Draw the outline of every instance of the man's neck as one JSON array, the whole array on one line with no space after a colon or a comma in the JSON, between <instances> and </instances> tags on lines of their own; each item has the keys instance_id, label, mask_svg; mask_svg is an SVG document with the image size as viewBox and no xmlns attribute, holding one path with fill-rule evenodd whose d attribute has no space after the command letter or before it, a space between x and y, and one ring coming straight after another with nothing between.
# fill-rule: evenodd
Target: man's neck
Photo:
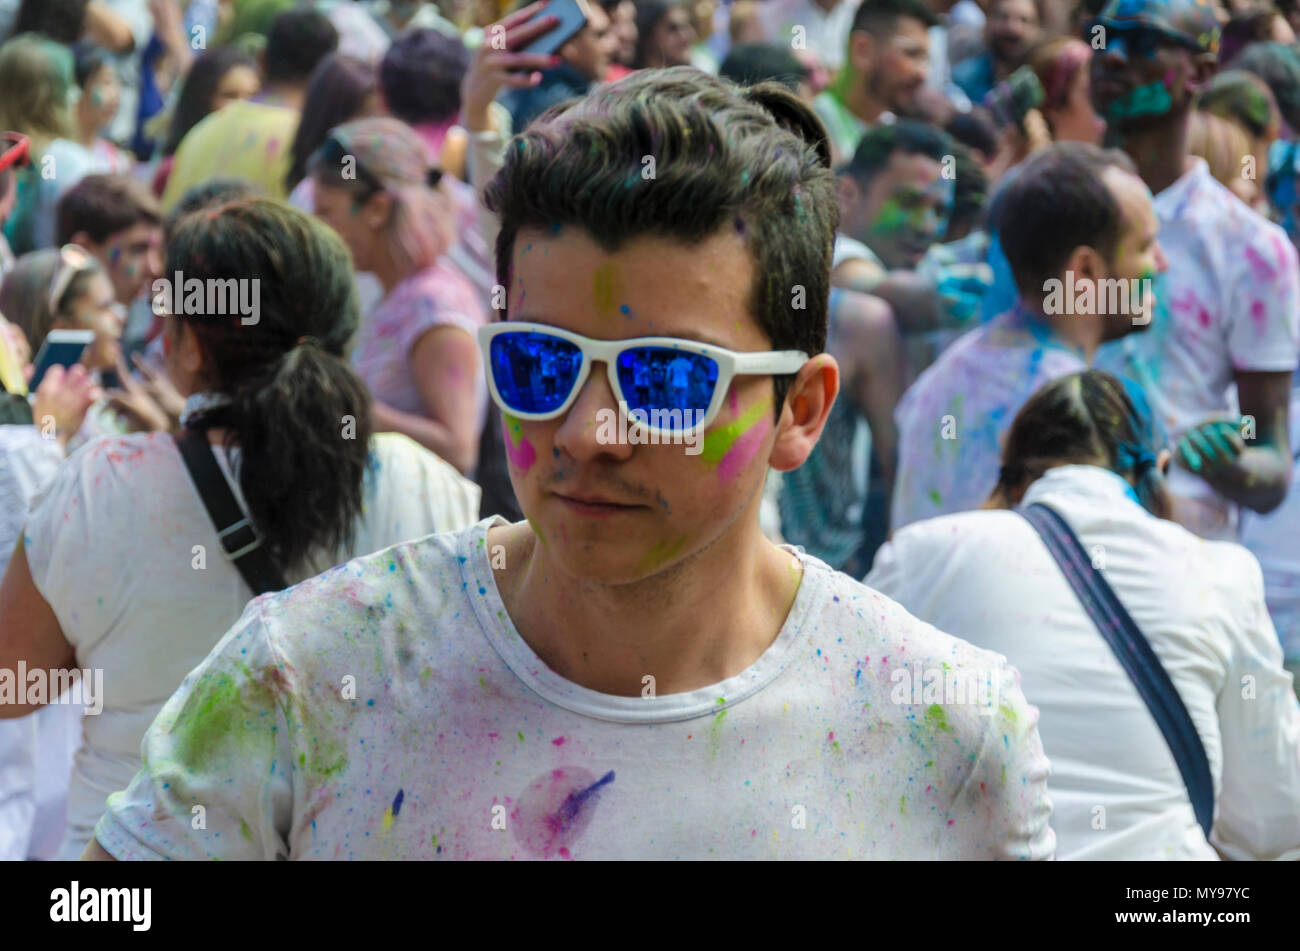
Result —
<instances>
[{"instance_id":1,"label":"man's neck","mask_svg":"<svg viewBox=\"0 0 1300 951\"><path fill-rule=\"evenodd\" d=\"M795 557L767 541L760 533L755 518L744 515L711 545L684 562L639 583L618 586L587 582L568 574L554 559L527 523L492 529L487 545L505 544L507 569L495 575L503 600L520 636L553 671L583 687L615 696L640 696L651 683L656 696L685 692L723 681L750 667L776 639L793 605L803 573Z\"/></svg>"},{"instance_id":2,"label":"man's neck","mask_svg":"<svg viewBox=\"0 0 1300 951\"><path fill-rule=\"evenodd\" d=\"M291 84L279 83L270 83L261 90L251 101L267 105L290 109L300 112L305 98L305 87Z\"/></svg>"},{"instance_id":3,"label":"man's neck","mask_svg":"<svg viewBox=\"0 0 1300 951\"><path fill-rule=\"evenodd\" d=\"M812 0L812 5L820 9L827 14L831 13L842 0Z\"/></svg>"},{"instance_id":4,"label":"man's neck","mask_svg":"<svg viewBox=\"0 0 1300 951\"><path fill-rule=\"evenodd\" d=\"M1117 130L1108 137L1108 143L1120 147L1132 158L1139 174L1153 195L1158 194L1178 180L1193 164L1188 152L1187 143L1190 114L1185 114L1180 117L1169 117L1167 121L1153 124L1143 129L1121 132Z\"/></svg>"},{"instance_id":5,"label":"man's neck","mask_svg":"<svg viewBox=\"0 0 1300 951\"><path fill-rule=\"evenodd\" d=\"M1088 365L1092 365L1097 349L1104 340L1103 321L1105 317L1067 313L1045 314L1042 300L1035 303L1022 302L1025 311L1029 317L1045 326L1059 342L1071 349L1077 351Z\"/></svg>"},{"instance_id":6,"label":"man's neck","mask_svg":"<svg viewBox=\"0 0 1300 951\"><path fill-rule=\"evenodd\" d=\"M840 73L832 90L834 94L851 113L867 124L875 124L885 109L884 105L873 98L868 91L866 80L846 65Z\"/></svg>"}]
</instances>

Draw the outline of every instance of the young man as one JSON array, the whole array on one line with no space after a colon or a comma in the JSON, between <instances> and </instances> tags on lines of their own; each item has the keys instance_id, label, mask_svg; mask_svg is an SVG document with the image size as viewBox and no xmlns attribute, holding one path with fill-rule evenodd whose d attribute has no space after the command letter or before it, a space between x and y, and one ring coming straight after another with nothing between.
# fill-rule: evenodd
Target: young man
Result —
<instances>
[{"instance_id":1,"label":"young man","mask_svg":"<svg viewBox=\"0 0 1300 951\"><path fill-rule=\"evenodd\" d=\"M953 80L973 103L980 103L999 81L1005 80L1014 70L1024 63L1026 55L1041 36L1041 0L993 0L989 5L984 34L986 50L982 53L956 64L952 71Z\"/></svg>"},{"instance_id":2,"label":"young man","mask_svg":"<svg viewBox=\"0 0 1300 951\"><path fill-rule=\"evenodd\" d=\"M862 0L853 17L847 45L847 57L831 86L814 99L814 108L830 135L833 160L837 165L851 157L865 131L875 124L892 122L896 114L909 115L914 114L918 94L925 83L929 67L928 28L938 23L935 15L919 0Z\"/></svg>"},{"instance_id":3,"label":"young man","mask_svg":"<svg viewBox=\"0 0 1300 951\"><path fill-rule=\"evenodd\" d=\"M338 33L324 13L299 9L282 12L272 22L262 60L264 80L262 91L251 99L233 102L204 118L180 142L162 200L163 209L169 212L190 187L218 177L240 178L258 186L267 197L286 200L285 178L291 162L290 150L310 77L318 62L338 47Z\"/></svg>"},{"instance_id":4,"label":"young man","mask_svg":"<svg viewBox=\"0 0 1300 951\"><path fill-rule=\"evenodd\" d=\"M941 240L953 202L955 181L951 168L945 175L944 161L953 162L953 143L943 131L924 123L902 120L891 125L874 128L862 139L852 158L838 173L841 219L833 263L833 283L868 293L890 270L914 270L933 244Z\"/></svg>"},{"instance_id":5,"label":"young man","mask_svg":"<svg viewBox=\"0 0 1300 951\"><path fill-rule=\"evenodd\" d=\"M1169 320L1119 347L1103 348L1097 365L1132 377L1146 388L1162 421L1177 442L1170 482L1176 520L1203 538L1236 539L1239 504L1262 514L1276 508L1285 497L1292 466L1288 427L1291 379L1300 351L1300 275L1296 251L1282 230L1253 212L1210 176L1206 162L1187 153L1188 126L1195 96L1215 72L1219 30L1210 8L1185 0L1112 0L1097 21L1106 44L1092 58L1092 94L1113 143L1125 149L1155 197L1161 240L1169 259Z\"/></svg>"},{"instance_id":6,"label":"young man","mask_svg":"<svg viewBox=\"0 0 1300 951\"><path fill-rule=\"evenodd\" d=\"M1016 307L956 341L927 369L904 395L898 407L899 459L891 521L893 531L918 520L981 507L998 481L1002 438L1021 406L1044 382L1088 368L1103 341L1146 329L1155 311L1154 277L1166 267L1156 235L1158 228L1149 193L1124 155L1077 143L1059 143L1025 161L999 207L998 229L1020 294Z\"/></svg>"},{"instance_id":7,"label":"young man","mask_svg":"<svg viewBox=\"0 0 1300 951\"><path fill-rule=\"evenodd\" d=\"M74 243L84 248L99 260L112 282L116 301L129 308L161 272L162 215L157 200L144 186L124 175L91 175L84 178L63 195L57 207L57 241L59 245Z\"/></svg>"},{"instance_id":8,"label":"young man","mask_svg":"<svg viewBox=\"0 0 1300 951\"><path fill-rule=\"evenodd\" d=\"M433 536L354 562L279 595L258 599L167 705L142 745L146 764L128 791L112 796L87 857L405 858L1046 857L1054 847L1036 719L1005 662L926 627L857 582L761 537L756 519L766 470L798 467L816 444L839 387L835 360L823 352L835 201L821 133L809 110L775 85L741 92L692 68L641 72L581 99L521 135L486 195L502 222L497 261L509 318L482 333L494 395L504 410L512 479L528 520L512 525L487 519L468 532ZM682 357L701 371L701 393L685 406L672 405L667 383L652 388L651 418L675 440L625 440L608 421L635 392L633 367ZM891 674L910 664L952 676L954 695L919 700ZM537 357L578 354L556 395L543 391ZM698 431L672 428L671 416L704 408ZM648 142L657 160L655 177L642 175Z\"/></svg>"},{"instance_id":9,"label":"young man","mask_svg":"<svg viewBox=\"0 0 1300 951\"><path fill-rule=\"evenodd\" d=\"M502 97L502 102L511 113L513 130L520 131L536 116L549 107L570 98L585 94L594 84L603 81L618 46L619 40L609 16L599 3L591 2L586 5L588 19L586 26L560 48L558 54L559 61L554 68L545 71L541 82L535 87L512 89Z\"/></svg>"}]
</instances>

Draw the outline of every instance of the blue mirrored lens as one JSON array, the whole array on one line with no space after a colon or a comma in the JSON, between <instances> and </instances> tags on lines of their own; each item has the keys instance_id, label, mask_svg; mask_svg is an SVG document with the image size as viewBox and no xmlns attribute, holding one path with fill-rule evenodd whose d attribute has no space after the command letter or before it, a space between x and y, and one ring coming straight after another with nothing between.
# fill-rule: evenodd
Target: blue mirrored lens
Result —
<instances>
[{"instance_id":1,"label":"blue mirrored lens","mask_svg":"<svg viewBox=\"0 0 1300 951\"><path fill-rule=\"evenodd\" d=\"M617 373L629 410L645 411L647 425L670 431L689 429L701 418L711 402L718 379L718 365L711 357L672 348L640 347L622 352L618 357Z\"/></svg>"},{"instance_id":2,"label":"blue mirrored lens","mask_svg":"<svg viewBox=\"0 0 1300 951\"><path fill-rule=\"evenodd\" d=\"M509 408L521 413L544 413L556 411L570 395L582 365L582 355L577 346L561 338L538 332L506 332L492 338L490 352L491 371L499 394Z\"/></svg>"}]
</instances>

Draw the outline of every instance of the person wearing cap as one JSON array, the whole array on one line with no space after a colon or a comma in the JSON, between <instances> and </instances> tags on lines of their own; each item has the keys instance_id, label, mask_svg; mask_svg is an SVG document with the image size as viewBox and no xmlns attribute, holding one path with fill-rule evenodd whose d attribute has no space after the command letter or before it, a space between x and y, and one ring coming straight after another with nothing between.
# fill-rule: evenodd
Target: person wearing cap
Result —
<instances>
[{"instance_id":1,"label":"person wearing cap","mask_svg":"<svg viewBox=\"0 0 1300 951\"><path fill-rule=\"evenodd\" d=\"M1188 0L1109 0L1088 34L1096 49L1091 63L1092 99L1108 125L1108 142L1127 151L1152 193L1169 266L1166 313L1156 319L1149 333L1101 349L1097 365L1130 375L1145 386L1162 421L1176 440L1170 484L1175 519L1204 538L1235 539L1238 535L1238 505L1263 514L1277 508L1285 497L1293 463L1288 445L1290 385L1300 354L1300 271L1295 250L1283 230L1255 213L1212 177L1205 161L1188 155L1188 131L1195 98L1215 73L1220 37L1219 24L1210 8Z\"/></svg>"},{"instance_id":2,"label":"person wearing cap","mask_svg":"<svg viewBox=\"0 0 1300 951\"><path fill-rule=\"evenodd\" d=\"M1170 456L1143 400L1109 373L1091 370L1054 379L1031 396L1010 426L994 490L984 509L925 520L899 530L880 552L866 584L896 600L918 618L1008 658L1020 672L1026 697L1040 712L1044 748L1052 764L1050 788L1059 859L1116 860L1297 859L1300 855L1300 714L1267 611L1259 564L1237 543L1206 543L1166 518L1169 500L1164 475ZM1050 507L1068 524L1164 666L1204 748L1214 795L1210 835L1204 833L1174 755L1146 704L1035 529L1013 509L1037 503Z\"/></svg>"}]
</instances>

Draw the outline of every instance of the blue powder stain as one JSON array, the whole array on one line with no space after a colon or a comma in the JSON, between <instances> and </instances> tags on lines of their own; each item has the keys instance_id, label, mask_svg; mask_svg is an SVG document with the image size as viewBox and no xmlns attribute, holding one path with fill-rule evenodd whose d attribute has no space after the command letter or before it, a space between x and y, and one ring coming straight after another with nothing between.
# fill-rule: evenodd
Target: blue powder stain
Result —
<instances>
[{"instance_id":1,"label":"blue powder stain","mask_svg":"<svg viewBox=\"0 0 1300 951\"><path fill-rule=\"evenodd\" d=\"M395 818L399 815L404 796L404 790L399 789L393 801L391 809L393 817Z\"/></svg>"},{"instance_id":2,"label":"blue powder stain","mask_svg":"<svg viewBox=\"0 0 1300 951\"><path fill-rule=\"evenodd\" d=\"M486 593L486 589L484 586L480 586L478 590L480 595L485 595Z\"/></svg>"},{"instance_id":3,"label":"blue powder stain","mask_svg":"<svg viewBox=\"0 0 1300 951\"><path fill-rule=\"evenodd\" d=\"M630 314L630 308L626 304L622 304L620 308L621 313L626 314L624 315Z\"/></svg>"},{"instance_id":4,"label":"blue powder stain","mask_svg":"<svg viewBox=\"0 0 1300 951\"><path fill-rule=\"evenodd\" d=\"M855 678L855 683L860 682L862 672L860 668L856 671Z\"/></svg>"},{"instance_id":5,"label":"blue powder stain","mask_svg":"<svg viewBox=\"0 0 1300 951\"><path fill-rule=\"evenodd\" d=\"M615 773L612 769L600 779L584 790L570 794L557 810L556 817L564 823L573 821L586 801L602 787L613 781L615 777Z\"/></svg>"},{"instance_id":6,"label":"blue powder stain","mask_svg":"<svg viewBox=\"0 0 1300 951\"><path fill-rule=\"evenodd\" d=\"M375 700L371 699L367 701L367 706L372 706L374 705L374 701Z\"/></svg>"},{"instance_id":7,"label":"blue powder stain","mask_svg":"<svg viewBox=\"0 0 1300 951\"><path fill-rule=\"evenodd\" d=\"M560 451L556 448L553 447L552 452L554 458L560 458Z\"/></svg>"}]
</instances>

